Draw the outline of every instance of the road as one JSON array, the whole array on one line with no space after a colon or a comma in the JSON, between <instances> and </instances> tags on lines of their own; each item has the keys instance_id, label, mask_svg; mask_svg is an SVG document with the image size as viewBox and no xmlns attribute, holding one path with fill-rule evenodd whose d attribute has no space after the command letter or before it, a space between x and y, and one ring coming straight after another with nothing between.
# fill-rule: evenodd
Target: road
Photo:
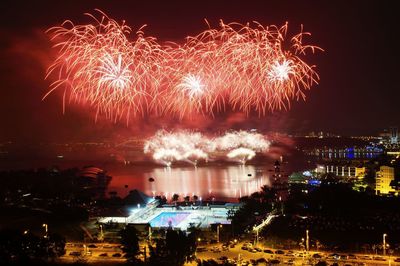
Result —
<instances>
[{"instance_id":1,"label":"road","mask_svg":"<svg viewBox=\"0 0 400 266\"><path fill-rule=\"evenodd\" d=\"M258 260L263 258L267 261L274 262L278 265L313 265L320 260L326 261L330 265L336 262L340 265L400 265L400 262L393 261L398 257L381 256L377 256L362 254L345 254L338 258L331 257L332 253L318 252L310 252L308 253L297 250L281 250L281 254L275 254L277 250L258 246L263 250L259 252L255 251L242 250L243 243L239 243L234 247L224 251L222 250L221 245L216 245L204 247L208 250L197 252L197 258L204 260L213 259L217 261L221 261L219 258L225 257L229 259L233 262L237 263L238 259L245 265L253 260ZM219 249L212 251L213 247L217 247ZM267 249L269 253L265 253L263 249ZM321 258L312 257L320 255ZM203 249L200 246L198 250ZM317 253L319 255L313 255Z\"/></svg>"},{"instance_id":2,"label":"road","mask_svg":"<svg viewBox=\"0 0 400 266\"><path fill-rule=\"evenodd\" d=\"M349 258L349 254L345 254L338 258L331 257L332 253L322 252L316 252L312 251L308 253L298 250L279 250L277 255L277 249L273 249L259 245L261 251L257 251L252 248L249 250L243 250L242 248L245 243L239 242L232 248L226 250L222 250L222 244L218 244L199 246L196 253L198 259L206 260L211 259L221 262L220 257L226 257L239 266L238 259L245 266L253 260L262 260L262 258L270 262L274 262L278 265L313 265L320 260L326 261L330 265L336 262L339 265L353 266L364 265L400 265L400 262L394 262L399 257L379 256L375 256L371 254L352 254ZM105 243L76 243L68 242L66 245L66 253L60 260L69 261L84 260L87 262L108 262L116 264L125 262L126 260L119 244ZM142 244L139 249L144 250L144 245ZM322 258L315 258L316 253ZM197 263L191 263L190 265L197 265ZM267 250L268 254L263 250Z\"/></svg>"},{"instance_id":3,"label":"road","mask_svg":"<svg viewBox=\"0 0 400 266\"><path fill-rule=\"evenodd\" d=\"M77 243L67 242L65 248L67 253L59 259L68 261L83 260L89 262L111 262L115 263L120 262L125 262L126 260L123 256L124 254L120 248L120 244L102 243Z\"/></svg>"}]
</instances>

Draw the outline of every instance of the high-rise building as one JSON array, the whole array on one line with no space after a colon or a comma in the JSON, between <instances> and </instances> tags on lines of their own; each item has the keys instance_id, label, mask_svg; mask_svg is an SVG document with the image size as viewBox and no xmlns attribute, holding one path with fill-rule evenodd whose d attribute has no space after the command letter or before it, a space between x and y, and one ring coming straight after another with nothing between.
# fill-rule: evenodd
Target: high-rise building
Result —
<instances>
[{"instance_id":1,"label":"high-rise building","mask_svg":"<svg viewBox=\"0 0 400 266\"><path fill-rule=\"evenodd\" d=\"M385 166L380 166L380 170L376 172L376 186L375 190L377 195L379 195L396 194L396 190L391 186L391 182L393 181L395 176L393 167Z\"/></svg>"}]
</instances>

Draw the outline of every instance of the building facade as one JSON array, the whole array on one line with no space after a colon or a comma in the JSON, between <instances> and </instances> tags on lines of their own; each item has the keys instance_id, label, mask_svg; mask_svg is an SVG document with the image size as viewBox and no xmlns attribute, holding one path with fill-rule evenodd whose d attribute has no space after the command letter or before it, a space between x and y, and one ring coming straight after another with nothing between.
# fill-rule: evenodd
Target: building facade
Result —
<instances>
[{"instance_id":1,"label":"building facade","mask_svg":"<svg viewBox=\"0 0 400 266\"><path fill-rule=\"evenodd\" d=\"M365 167L345 166L330 165L326 165L324 171L325 169L325 173L331 173L337 176L347 177L362 178L365 176Z\"/></svg>"},{"instance_id":2,"label":"building facade","mask_svg":"<svg viewBox=\"0 0 400 266\"><path fill-rule=\"evenodd\" d=\"M394 181L395 176L394 169L393 167L385 166L380 166L380 170L376 172L376 187L375 189L376 195L387 195L391 194L396 195L398 192L391 186L391 182Z\"/></svg>"}]
</instances>

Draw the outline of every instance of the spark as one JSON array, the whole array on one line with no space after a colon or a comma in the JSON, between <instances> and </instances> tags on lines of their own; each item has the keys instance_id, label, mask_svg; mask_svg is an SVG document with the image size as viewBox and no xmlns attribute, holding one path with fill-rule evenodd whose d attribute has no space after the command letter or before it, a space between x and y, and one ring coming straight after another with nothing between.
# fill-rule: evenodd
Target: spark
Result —
<instances>
[{"instance_id":1,"label":"spark","mask_svg":"<svg viewBox=\"0 0 400 266\"><path fill-rule=\"evenodd\" d=\"M186 161L196 165L198 160L204 159L205 161L208 157L208 152L210 152L210 145L207 143L210 141L201 134L202 133L185 131L171 132L160 130L152 137L145 142L144 149L144 153L148 154L152 154L153 159L169 166L175 161Z\"/></svg>"},{"instance_id":2,"label":"spark","mask_svg":"<svg viewBox=\"0 0 400 266\"><path fill-rule=\"evenodd\" d=\"M144 147L144 154L151 154L154 160L162 163L167 166L171 166L174 161L186 161L196 166L199 160L208 161L210 158L210 154L214 154L215 151L224 152L227 158L237 161L243 164L255 157L257 153L262 153L268 151L270 143L266 137L259 133L243 131L226 132L223 136L213 138L207 137L198 132L183 131L171 132L160 130L152 137L146 140Z\"/></svg>"},{"instance_id":3,"label":"spark","mask_svg":"<svg viewBox=\"0 0 400 266\"><path fill-rule=\"evenodd\" d=\"M264 115L275 110L288 109L292 100L305 99L305 92L320 81L314 65L308 65L302 58L308 51L323 50L316 46L304 44L303 38L311 34L302 31L288 40L286 36L288 25L266 27L256 22L244 24L220 22L220 27L210 28L194 36L187 37L183 44L172 43L160 44L155 37L146 37L142 27L137 30L134 37L128 39L132 29L123 22L119 23L99 11L101 18L90 15L94 22L90 24L76 25L69 21L48 30L58 52L56 59L48 69L46 77L55 79L45 97L60 87L64 87L64 94L79 103L89 105L96 110L96 116L103 115L115 121L125 118L128 124L130 117L147 116L186 117L196 114L209 116L230 110L242 112L248 115L252 112Z\"/></svg>"},{"instance_id":4,"label":"spark","mask_svg":"<svg viewBox=\"0 0 400 266\"><path fill-rule=\"evenodd\" d=\"M283 82L289 79L289 74L294 74L293 70L292 69L291 62L287 60L285 60L281 63L280 64L277 60L272 67L271 71L268 74L269 78L273 81L276 81Z\"/></svg>"},{"instance_id":5,"label":"spark","mask_svg":"<svg viewBox=\"0 0 400 266\"><path fill-rule=\"evenodd\" d=\"M243 164L247 163L245 162L252 159L256 154L253 150L246 148L241 148L243 147L235 149L234 149L230 151L227 155L227 157L233 159L237 159Z\"/></svg>"},{"instance_id":6,"label":"spark","mask_svg":"<svg viewBox=\"0 0 400 266\"><path fill-rule=\"evenodd\" d=\"M182 79L182 83L178 84L177 87L186 93L187 93L190 99L196 98L198 96L202 95L204 92L204 87L205 87L202 83L201 79L197 76L190 74L189 74Z\"/></svg>"}]
</instances>

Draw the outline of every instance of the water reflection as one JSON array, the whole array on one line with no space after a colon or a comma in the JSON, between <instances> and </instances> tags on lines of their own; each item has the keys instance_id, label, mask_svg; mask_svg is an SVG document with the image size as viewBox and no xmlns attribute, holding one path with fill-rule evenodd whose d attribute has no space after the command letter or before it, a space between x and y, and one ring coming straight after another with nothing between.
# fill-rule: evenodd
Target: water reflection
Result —
<instances>
[{"instance_id":1,"label":"water reflection","mask_svg":"<svg viewBox=\"0 0 400 266\"><path fill-rule=\"evenodd\" d=\"M127 190L136 188L143 191L150 196L163 195L170 199L175 193L180 195L181 199L186 196L191 196L195 195L204 200L209 200L215 198L216 200L229 199L236 199L243 196L248 195L259 190L262 185L270 185L270 180L265 167L260 167L249 165L241 165L231 166L186 167L162 168L153 168L146 171L138 172L137 169L132 169L131 172L120 173L111 171L110 173L113 177L110 186L108 190L117 191L121 196L128 192L124 190L125 185L129 185ZM148 181L151 177L155 180L152 182Z\"/></svg>"}]
</instances>

